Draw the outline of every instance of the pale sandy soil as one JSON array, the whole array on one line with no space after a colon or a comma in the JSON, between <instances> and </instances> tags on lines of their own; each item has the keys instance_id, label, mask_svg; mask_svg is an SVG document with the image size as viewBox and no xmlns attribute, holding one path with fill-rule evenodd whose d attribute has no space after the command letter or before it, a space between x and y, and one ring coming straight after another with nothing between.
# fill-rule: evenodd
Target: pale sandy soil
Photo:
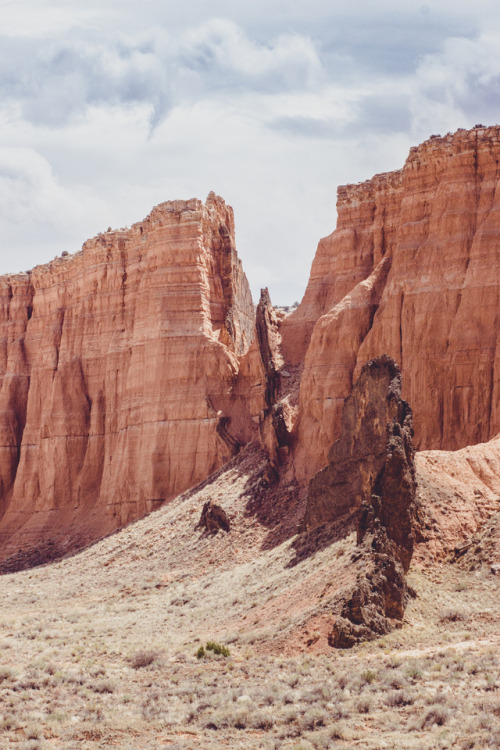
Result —
<instances>
[{"instance_id":1,"label":"pale sandy soil","mask_svg":"<svg viewBox=\"0 0 500 750\"><path fill-rule=\"evenodd\" d=\"M410 582L419 595L409 605L403 627L380 639L347 652L332 651L327 644L330 598L356 572L351 557L355 542L352 535L311 552L290 535L301 514L293 493L277 498L275 509L259 507L264 465L261 453L252 449L215 480L75 556L47 566L0 577L0 748L134 748L280 748L292 750L315 748L500 748L500 577L492 574L488 565L443 564L411 571ZM208 536L195 528L204 501L209 497L223 506L233 522L231 532ZM228 646L231 656L196 659L196 650L209 639ZM288 534L279 523L289 502Z\"/></svg>"}]
</instances>

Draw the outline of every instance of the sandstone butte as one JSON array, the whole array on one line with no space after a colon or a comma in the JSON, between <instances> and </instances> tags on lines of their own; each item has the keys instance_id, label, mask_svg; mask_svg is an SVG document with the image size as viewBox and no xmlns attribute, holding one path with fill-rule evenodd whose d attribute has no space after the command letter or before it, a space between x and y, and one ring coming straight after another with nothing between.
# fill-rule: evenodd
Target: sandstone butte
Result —
<instances>
[{"instance_id":1,"label":"sandstone butte","mask_svg":"<svg viewBox=\"0 0 500 750\"><path fill-rule=\"evenodd\" d=\"M403 396L413 408L416 450L452 450L487 441L500 432L500 128L496 126L431 138L411 151L402 170L377 176L361 184L339 187L337 229L328 237L320 241L302 304L282 325L283 351L286 361L303 366L298 421L295 426L294 468L299 478L308 479L325 463L330 444L338 435L342 405L365 362L383 353L393 357L402 370Z\"/></svg>"},{"instance_id":2,"label":"sandstone butte","mask_svg":"<svg viewBox=\"0 0 500 750\"><path fill-rule=\"evenodd\" d=\"M197 200L164 203L131 229L105 233L86 243L79 254L60 258L29 273L0 278L0 559L50 539L59 552L83 545L139 517L206 478L247 443L257 439L267 448L270 461L266 480L307 496L309 481L328 464L330 448L340 435L343 406L366 362L386 353L402 371L402 396L413 408L415 437L417 475L423 471L422 495L437 484L435 468L442 461L446 476L442 497L457 495L453 467L459 466L464 482L476 482L484 502L474 492L457 522L461 533L473 533L498 504L493 499L500 482L500 455L494 437L500 430L499 384L500 280L500 127L480 128L430 139L412 150L403 169L338 189L338 228L319 244L302 304L289 317L274 308L265 289L256 311L235 249L233 211L212 193L204 204ZM440 544L429 520L426 547L439 552ZM473 453L445 453L475 445Z\"/></svg>"},{"instance_id":3,"label":"sandstone butte","mask_svg":"<svg viewBox=\"0 0 500 750\"><path fill-rule=\"evenodd\" d=\"M51 538L62 549L79 546L141 516L206 477L232 455L233 447L226 437L217 405L237 375L239 358L248 348L254 329L254 310L249 289L234 247L233 211L212 193L205 204L197 200L168 202L157 206L145 220L124 231L107 232L86 243L78 254L57 259L26 274L0 277L0 514L0 546L3 558L14 550Z\"/></svg>"}]
</instances>

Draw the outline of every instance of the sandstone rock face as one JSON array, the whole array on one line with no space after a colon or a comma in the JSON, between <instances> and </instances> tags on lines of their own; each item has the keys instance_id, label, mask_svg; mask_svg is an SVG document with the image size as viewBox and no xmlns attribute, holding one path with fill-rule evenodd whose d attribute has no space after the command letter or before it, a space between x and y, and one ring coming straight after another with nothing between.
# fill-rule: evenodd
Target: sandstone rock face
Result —
<instances>
[{"instance_id":1,"label":"sandstone rock face","mask_svg":"<svg viewBox=\"0 0 500 750\"><path fill-rule=\"evenodd\" d=\"M62 258L26 274L0 277L0 558L32 559L29 547L45 540L42 558L80 546L138 517L199 482L255 439L267 449L271 482L305 492L312 477L315 501L308 504L305 523L313 527L327 518L343 518L379 492L371 484L386 449L384 428L371 428L373 463L356 468L354 458L366 436L356 434L351 457L328 452L343 428L343 407L365 362L385 354L396 360L403 374L403 395L414 407L416 445L421 449L455 449L489 440L500 431L499 369L500 271L498 256L500 221L500 128L495 126L433 138L411 151L403 170L377 176L363 184L338 188L338 229L320 243L301 306L289 318L273 308L267 290L263 290L255 318L249 289L235 250L233 211L212 193L204 204L197 200L168 202L155 208L147 219L128 230L110 231L86 243L81 253ZM346 496L340 478L334 503L323 501L322 481L331 487L331 456L354 477ZM381 426L394 419L389 401L380 414ZM422 457L423 487L434 469ZM438 554L439 542L431 535L424 542ZM388 532L391 544L401 547L394 528Z\"/></svg>"},{"instance_id":2,"label":"sandstone rock face","mask_svg":"<svg viewBox=\"0 0 500 750\"><path fill-rule=\"evenodd\" d=\"M205 204L197 200L169 202L156 207L144 221L127 230L108 232L84 244L82 252L36 268L29 274L0 277L0 548L2 557L46 537L82 544L138 517L206 477L234 453L234 444L224 438L222 406L238 372L238 359L247 351L254 334L254 311L249 288L234 248L233 211L212 193Z\"/></svg>"},{"instance_id":3,"label":"sandstone rock face","mask_svg":"<svg viewBox=\"0 0 500 750\"><path fill-rule=\"evenodd\" d=\"M402 171L377 176L363 184L338 188L338 223L336 231L320 243L305 296L298 310L282 323L283 352L288 363L305 361L294 459L298 477L305 482L324 464L325 450L324 424L330 434L329 445L340 432L339 407L367 360L386 353L395 359L403 373L403 395L414 406L415 442L418 449L455 449L490 439L500 431L500 328L500 264L498 258L500 222L500 128L491 126L433 138L412 150ZM391 263L382 276L380 262L387 257Z\"/></svg>"},{"instance_id":4,"label":"sandstone rock face","mask_svg":"<svg viewBox=\"0 0 500 750\"><path fill-rule=\"evenodd\" d=\"M299 479L311 477L312 468L327 465L329 447L339 432L344 401L352 389L352 374L356 365L359 348L370 329L384 288L391 263L390 258L383 258L367 279L359 282L354 289L327 313L319 319L313 331L310 345L307 352L300 387L300 401L299 416L295 431L297 436L294 467L296 475Z\"/></svg>"},{"instance_id":5,"label":"sandstone rock face","mask_svg":"<svg viewBox=\"0 0 500 750\"><path fill-rule=\"evenodd\" d=\"M359 641L388 631L392 626L392 620L402 620L407 596L405 576L410 564L415 539L414 528L417 524L416 489L411 408L401 397L401 375L394 361L385 355L366 364L351 394L345 401L340 436L331 448L328 466L316 474L309 484L305 522L306 530L327 523L348 527L350 519L356 527L360 573L350 593L344 598L339 616L335 619L330 639L335 647L348 647Z\"/></svg>"}]
</instances>

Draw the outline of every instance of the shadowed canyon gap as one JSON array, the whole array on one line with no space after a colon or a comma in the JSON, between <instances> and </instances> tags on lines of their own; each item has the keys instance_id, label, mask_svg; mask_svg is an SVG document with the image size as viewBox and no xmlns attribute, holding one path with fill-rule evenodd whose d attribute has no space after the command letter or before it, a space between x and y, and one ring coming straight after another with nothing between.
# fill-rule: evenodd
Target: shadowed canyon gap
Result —
<instances>
[{"instance_id":1,"label":"shadowed canyon gap","mask_svg":"<svg viewBox=\"0 0 500 750\"><path fill-rule=\"evenodd\" d=\"M272 469L304 491L312 477L327 464L330 447L339 436L343 405L366 361L386 353L401 367L403 396L413 407L416 447L420 450L451 450L489 440L500 431L499 384L500 194L499 190L500 128L492 126L433 138L412 150L402 170L338 189L338 229L320 242L302 304L289 317L274 309L265 291L255 313L247 283L235 250L233 212L212 193L204 204L197 200L164 203L131 229L108 232L88 241L79 254L60 258L29 273L0 277L0 558L50 539L62 549L80 546L144 514L209 476L247 442L257 439L267 448Z\"/></svg>"}]
</instances>

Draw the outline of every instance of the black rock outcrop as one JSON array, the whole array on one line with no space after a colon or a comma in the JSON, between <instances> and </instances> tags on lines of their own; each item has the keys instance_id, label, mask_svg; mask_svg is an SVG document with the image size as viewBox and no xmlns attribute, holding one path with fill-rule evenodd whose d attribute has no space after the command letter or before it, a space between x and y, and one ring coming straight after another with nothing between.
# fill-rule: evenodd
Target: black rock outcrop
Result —
<instances>
[{"instance_id":1,"label":"black rock outcrop","mask_svg":"<svg viewBox=\"0 0 500 750\"><path fill-rule=\"evenodd\" d=\"M334 605L335 618L330 640L332 646L349 647L360 641L388 632L398 620L402 620L408 593L405 576L412 558L416 521L416 488L414 458L412 412L409 406L401 397L401 376L398 366L390 357L383 355L366 364L343 409L341 435L329 452L329 464L314 476L309 485L304 527L310 529L326 524L339 523L348 528L356 528L357 540L355 560L359 561L357 578L350 592Z\"/></svg>"}]
</instances>

